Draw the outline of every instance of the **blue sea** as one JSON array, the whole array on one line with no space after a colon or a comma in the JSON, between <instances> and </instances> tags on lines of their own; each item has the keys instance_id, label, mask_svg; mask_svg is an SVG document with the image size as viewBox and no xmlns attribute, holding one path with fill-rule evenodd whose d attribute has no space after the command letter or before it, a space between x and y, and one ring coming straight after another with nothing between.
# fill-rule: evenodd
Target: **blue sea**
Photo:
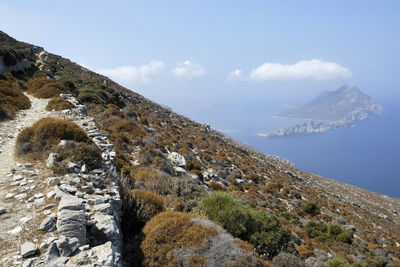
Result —
<instances>
[{"instance_id":1,"label":"blue sea","mask_svg":"<svg viewBox=\"0 0 400 267\"><path fill-rule=\"evenodd\" d=\"M284 137L267 138L258 136L257 133L273 130L298 123L300 120L285 120L272 118L277 111L266 108L259 105L237 105L234 109L230 106L220 107L200 112L193 112L186 115L198 121L210 123L213 128L221 131L237 140L247 144L256 149L263 152L280 156L289 160L300 169L376 192L394 197L400 198L400 105L388 103L382 103L385 110L383 115L370 118L364 121L356 122L355 127L342 128L323 133Z\"/></svg>"}]
</instances>

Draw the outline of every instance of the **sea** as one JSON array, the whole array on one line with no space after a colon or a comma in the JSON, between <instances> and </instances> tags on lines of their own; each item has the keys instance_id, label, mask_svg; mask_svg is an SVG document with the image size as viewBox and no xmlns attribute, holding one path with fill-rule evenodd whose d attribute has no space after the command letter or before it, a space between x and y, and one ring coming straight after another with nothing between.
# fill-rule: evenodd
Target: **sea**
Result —
<instances>
[{"instance_id":1,"label":"sea","mask_svg":"<svg viewBox=\"0 0 400 267\"><path fill-rule=\"evenodd\" d=\"M346 127L322 133L293 136L267 138L258 136L257 133L274 130L301 122L300 120L273 118L277 111L255 105L231 106L212 108L198 112L190 112L187 116L200 122L208 122L211 127L224 133L229 136L262 152L283 157L295 164L297 168L325 177L330 178L372 191L394 197L400 198L400 106L393 101L388 101L384 103L381 102L385 111L382 115L373 117L363 121L357 121L353 127Z\"/></svg>"}]
</instances>

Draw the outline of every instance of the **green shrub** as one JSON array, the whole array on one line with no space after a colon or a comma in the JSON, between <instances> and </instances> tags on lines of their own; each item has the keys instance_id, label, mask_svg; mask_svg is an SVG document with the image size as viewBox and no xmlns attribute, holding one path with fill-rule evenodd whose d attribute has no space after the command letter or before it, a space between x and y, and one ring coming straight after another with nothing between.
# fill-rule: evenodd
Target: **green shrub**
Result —
<instances>
[{"instance_id":1,"label":"green shrub","mask_svg":"<svg viewBox=\"0 0 400 267\"><path fill-rule=\"evenodd\" d=\"M291 223L295 225L296 225L300 224L300 220L296 213L288 211L285 211L280 213L280 216L284 218Z\"/></svg>"},{"instance_id":2,"label":"green shrub","mask_svg":"<svg viewBox=\"0 0 400 267\"><path fill-rule=\"evenodd\" d=\"M330 267L350 267L350 265L348 261L342 257L336 257L334 258L329 260L325 263Z\"/></svg>"},{"instance_id":3,"label":"green shrub","mask_svg":"<svg viewBox=\"0 0 400 267\"><path fill-rule=\"evenodd\" d=\"M229 193L219 192L214 192L214 193L205 197L199 206L199 211L204 214L212 220L221 223L226 230L234 236L250 242L254 246L256 250L262 257L270 259L281 251L287 244L289 240L289 234L281 225L277 217L260 210L257 211L253 210L247 205L243 205Z\"/></svg>"},{"instance_id":4,"label":"green shrub","mask_svg":"<svg viewBox=\"0 0 400 267\"><path fill-rule=\"evenodd\" d=\"M315 203L311 202L306 202L302 207L303 212L304 212L311 215L311 216L315 216L319 214L320 214L320 210L318 206Z\"/></svg>"},{"instance_id":5,"label":"green shrub","mask_svg":"<svg viewBox=\"0 0 400 267\"><path fill-rule=\"evenodd\" d=\"M323 222L319 222L309 221L305 226L306 229L309 237L311 238L315 238L321 241L326 242L331 242L335 241L340 242L352 244L352 235L347 232L343 230L340 226L335 224L331 224L328 226L324 223Z\"/></svg>"},{"instance_id":6,"label":"green shrub","mask_svg":"<svg viewBox=\"0 0 400 267\"><path fill-rule=\"evenodd\" d=\"M47 117L49 118L43 118L36 122L31 126L26 128L19 133L16 143L16 154L19 156L36 153L38 157L45 156L43 153L48 151L59 144L61 140L67 140L90 143L92 142L86 134L85 131L76 124L72 122L55 118Z\"/></svg>"}]
</instances>

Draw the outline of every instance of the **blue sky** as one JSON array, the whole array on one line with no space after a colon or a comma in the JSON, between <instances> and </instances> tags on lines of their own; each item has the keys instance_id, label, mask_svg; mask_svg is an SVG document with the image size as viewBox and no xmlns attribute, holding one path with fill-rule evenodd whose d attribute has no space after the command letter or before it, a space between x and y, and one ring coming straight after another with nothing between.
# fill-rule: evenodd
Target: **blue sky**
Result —
<instances>
[{"instance_id":1,"label":"blue sky","mask_svg":"<svg viewBox=\"0 0 400 267\"><path fill-rule=\"evenodd\" d=\"M345 83L358 86L364 91L382 101L398 96L400 52L399 18L400 1L226 1L91 1L38 1L2 0L0 4L0 29L20 40L42 46L50 52L61 55L111 77L131 89L187 115L194 115L218 105L226 109L234 109L238 105L271 105L278 106L287 102L305 102L323 90L332 90Z\"/></svg>"}]
</instances>

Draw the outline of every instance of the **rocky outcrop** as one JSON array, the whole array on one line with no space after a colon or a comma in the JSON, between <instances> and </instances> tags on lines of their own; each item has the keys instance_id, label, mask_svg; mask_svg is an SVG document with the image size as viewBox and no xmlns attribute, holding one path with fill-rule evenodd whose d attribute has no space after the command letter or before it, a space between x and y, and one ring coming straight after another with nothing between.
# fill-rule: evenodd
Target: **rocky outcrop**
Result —
<instances>
[{"instance_id":1,"label":"rocky outcrop","mask_svg":"<svg viewBox=\"0 0 400 267\"><path fill-rule=\"evenodd\" d=\"M32 64L31 61L22 54L12 51L0 51L0 74L7 72L17 71L21 70L28 69L30 68Z\"/></svg>"}]
</instances>

